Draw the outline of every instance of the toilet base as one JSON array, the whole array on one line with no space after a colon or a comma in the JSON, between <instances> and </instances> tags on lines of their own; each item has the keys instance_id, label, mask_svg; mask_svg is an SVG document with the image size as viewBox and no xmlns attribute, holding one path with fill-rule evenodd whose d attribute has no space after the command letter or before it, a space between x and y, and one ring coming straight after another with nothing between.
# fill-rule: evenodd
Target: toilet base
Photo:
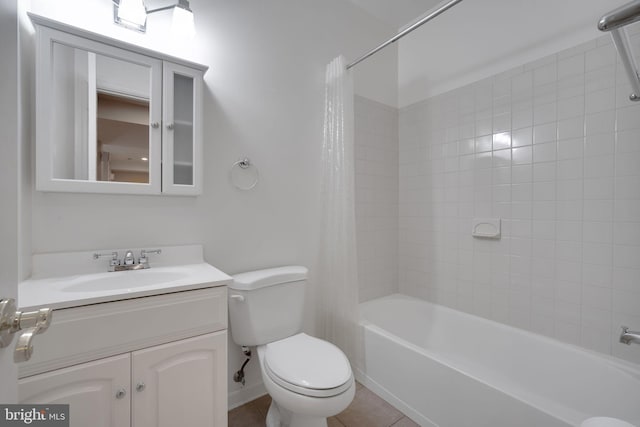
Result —
<instances>
[{"instance_id":1,"label":"toilet base","mask_svg":"<svg viewBox=\"0 0 640 427\"><path fill-rule=\"evenodd\" d=\"M257 346L258 358L263 382L266 390L273 399L267 415L267 427L327 427L327 417L333 416L345 410L353 400L355 393L355 379L351 378L349 388L340 394L328 397L312 397L292 392L275 383L266 372L264 365L265 345Z\"/></svg>"},{"instance_id":2,"label":"toilet base","mask_svg":"<svg viewBox=\"0 0 640 427\"><path fill-rule=\"evenodd\" d=\"M272 401L268 411L266 419L266 427L327 427L327 421L326 417L319 417L293 413L285 408L281 407L273 400Z\"/></svg>"}]
</instances>

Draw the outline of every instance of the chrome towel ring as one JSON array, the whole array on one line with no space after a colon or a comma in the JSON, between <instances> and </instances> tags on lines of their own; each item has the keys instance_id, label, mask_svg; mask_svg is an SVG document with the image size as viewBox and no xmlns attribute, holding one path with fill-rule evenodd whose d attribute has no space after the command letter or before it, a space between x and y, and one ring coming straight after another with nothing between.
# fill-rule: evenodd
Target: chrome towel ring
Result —
<instances>
[{"instance_id":1,"label":"chrome towel ring","mask_svg":"<svg viewBox=\"0 0 640 427\"><path fill-rule=\"evenodd\" d=\"M233 163L230 172L230 179L233 185L240 190L247 191L253 189L257 184L259 180L259 174L255 165L251 162L249 158L246 157Z\"/></svg>"}]
</instances>

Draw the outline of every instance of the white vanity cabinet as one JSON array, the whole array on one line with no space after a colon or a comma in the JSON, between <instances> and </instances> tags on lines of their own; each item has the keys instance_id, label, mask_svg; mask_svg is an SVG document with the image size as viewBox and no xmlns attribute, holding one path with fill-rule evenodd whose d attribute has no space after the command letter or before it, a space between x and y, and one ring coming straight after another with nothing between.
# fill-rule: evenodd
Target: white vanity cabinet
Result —
<instances>
[{"instance_id":1,"label":"white vanity cabinet","mask_svg":"<svg viewBox=\"0 0 640 427\"><path fill-rule=\"evenodd\" d=\"M226 379L227 339L226 332L219 332L138 351L132 353L132 427L213 426L226 427L227 423L227 383Z\"/></svg>"},{"instance_id":2,"label":"white vanity cabinet","mask_svg":"<svg viewBox=\"0 0 640 427\"><path fill-rule=\"evenodd\" d=\"M130 353L53 371L22 379L19 383L20 403L47 404L65 403L70 405L70 426L115 427L133 426L138 427L210 426L223 427L227 425L226 395L226 332L223 331L174 342Z\"/></svg>"},{"instance_id":3,"label":"white vanity cabinet","mask_svg":"<svg viewBox=\"0 0 640 427\"><path fill-rule=\"evenodd\" d=\"M36 190L43 191L137 194L197 195L202 192L202 108L203 77L208 67L30 14L36 30Z\"/></svg>"},{"instance_id":4,"label":"white vanity cabinet","mask_svg":"<svg viewBox=\"0 0 640 427\"><path fill-rule=\"evenodd\" d=\"M19 367L19 399L21 403L47 404L70 403L70 426L75 427L171 427L180 425L194 427L223 427L227 425L227 309L226 287L222 286L64 309L54 311L54 321L47 332L41 335L32 359Z\"/></svg>"},{"instance_id":5,"label":"white vanity cabinet","mask_svg":"<svg viewBox=\"0 0 640 427\"><path fill-rule=\"evenodd\" d=\"M26 404L70 404L70 421L72 426L112 427L130 425L130 412L131 404L128 393L130 388L130 355L126 354L53 371L26 378L19 381L19 402ZM126 394L121 398L115 397L118 392Z\"/></svg>"}]
</instances>

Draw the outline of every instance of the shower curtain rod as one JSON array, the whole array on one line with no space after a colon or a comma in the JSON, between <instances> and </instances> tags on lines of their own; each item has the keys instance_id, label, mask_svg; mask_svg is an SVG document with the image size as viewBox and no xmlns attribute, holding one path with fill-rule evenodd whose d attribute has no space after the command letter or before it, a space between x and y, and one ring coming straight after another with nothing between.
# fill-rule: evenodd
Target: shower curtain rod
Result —
<instances>
[{"instance_id":1,"label":"shower curtain rod","mask_svg":"<svg viewBox=\"0 0 640 427\"><path fill-rule=\"evenodd\" d=\"M390 44L395 42L419 27L438 16L449 9L462 1L463 0L452 0L441 6L414 24L399 33L377 47L371 50L346 66L347 71L348 70L381 50Z\"/></svg>"},{"instance_id":2,"label":"shower curtain rod","mask_svg":"<svg viewBox=\"0 0 640 427\"><path fill-rule=\"evenodd\" d=\"M602 17L598 23L598 28L602 31L610 31L616 48L631 84L633 92L628 98L632 101L640 101L640 77L629 43L628 35L623 27L640 20L640 0L635 0L612 11Z\"/></svg>"},{"instance_id":3,"label":"shower curtain rod","mask_svg":"<svg viewBox=\"0 0 640 427\"><path fill-rule=\"evenodd\" d=\"M601 18L598 24L598 28L602 31L610 31L615 29L632 23L640 20L640 0L635 0L612 11Z\"/></svg>"}]
</instances>

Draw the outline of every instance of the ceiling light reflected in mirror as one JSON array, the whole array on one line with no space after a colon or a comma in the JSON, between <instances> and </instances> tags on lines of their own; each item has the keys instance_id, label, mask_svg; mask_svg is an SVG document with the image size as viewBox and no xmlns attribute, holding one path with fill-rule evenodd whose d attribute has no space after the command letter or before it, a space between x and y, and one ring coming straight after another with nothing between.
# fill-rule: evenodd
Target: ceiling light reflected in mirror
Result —
<instances>
[{"instance_id":1,"label":"ceiling light reflected in mirror","mask_svg":"<svg viewBox=\"0 0 640 427\"><path fill-rule=\"evenodd\" d=\"M114 22L127 28L142 32L146 32L147 16L153 13L163 11L171 11L172 15L171 34L183 38L193 38L195 35L194 17L188 0L148 0L145 4L145 0L114 0Z\"/></svg>"},{"instance_id":2,"label":"ceiling light reflected in mirror","mask_svg":"<svg viewBox=\"0 0 640 427\"><path fill-rule=\"evenodd\" d=\"M146 25L147 11L143 0L114 0L114 22L127 28L142 32L146 32Z\"/></svg>"}]
</instances>

